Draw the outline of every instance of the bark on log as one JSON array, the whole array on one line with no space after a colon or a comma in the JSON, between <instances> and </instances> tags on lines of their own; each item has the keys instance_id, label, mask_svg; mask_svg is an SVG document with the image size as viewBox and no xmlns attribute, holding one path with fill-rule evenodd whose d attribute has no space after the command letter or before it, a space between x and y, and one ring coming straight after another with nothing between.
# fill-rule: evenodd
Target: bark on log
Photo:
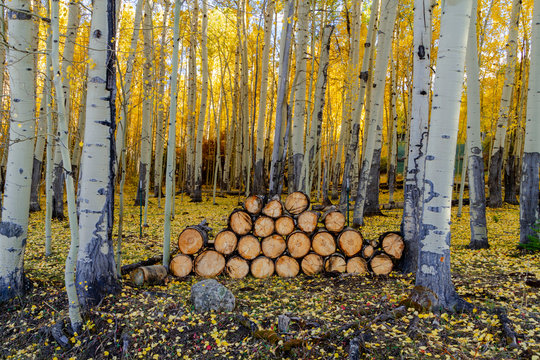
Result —
<instances>
[{"instance_id":1,"label":"bark on log","mask_svg":"<svg viewBox=\"0 0 540 360\"><path fill-rule=\"evenodd\" d=\"M253 232L254 235L263 238L271 235L274 231L275 227L274 220L271 218L267 216L260 216L255 220Z\"/></svg>"},{"instance_id":2,"label":"bark on log","mask_svg":"<svg viewBox=\"0 0 540 360\"><path fill-rule=\"evenodd\" d=\"M314 275L322 272L324 268L324 263L323 258L319 255L315 253L310 253L303 258L301 262L302 271L307 275Z\"/></svg>"},{"instance_id":3,"label":"bark on log","mask_svg":"<svg viewBox=\"0 0 540 360\"><path fill-rule=\"evenodd\" d=\"M375 274L380 275L387 275L392 271L393 267L393 263L391 259L388 255L384 254L380 254L375 256L371 259L369 263L372 270Z\"/></svg>"},{"instance_id":4,"label":"bark on log","mask_svg":"<svg viewBox=\"0 0 540 360\"><path fill-rule=\"evenodd\" d=\"M261 246L262 252L266 257L274 259L280 256L285 250L287 246L285 241L282 236L275 234L263 239Z\"/></svg>"},{"instance_id":5,"label":"bark on log","mask_svg":"<svg viewBox=\"0 0 540 360\"><path fill-rule=\"evenodd\" d=\"M194 270L197 275L208 278L217 276L224 270L225 266L225 259L223 255L216 251L212 250L206 250L197 256L194 263Z\"/></svg>"},{"instance_id":6,"label":"bark on log","mask_svg":"<svg viewBox=\"0 0 540 360\"><path fill-rule=\"evenodd\" d=\"M275 267L274 262L268 258L263 256L259 256L254 260L251 263L250 269L252 274L255 278L265 278L269 277L274 273Z\"/></svg>"},{"instance_id":7,"label":"bark on log","mask_svg":"<svg viewBox=\"0 0 540 360\"><path fill-rule=\"evenodd\" d=\"M323 219L326 229L334 233L338 233L342 231L346 223L346 219L344 214L339 211L331 209L323 215Z\"/></svg>"},{"instance_id":8,"label":"bark on log","mask_svg":"<svg viewBox=\"0 0 540 360\"><path fill-rule=\"evenodd\" d=\"M179 254L172 259L169 265L169 269L172 274L177 277L184 277L188 275L192 272L193 268L193 261L190 255Z\"/></svg>"},{"instance_id":9,"label":"bark on log","mask_svg":"<svg viewBox=\"0 0 540 360\"><path fill-rule=\"evenodd\" d=\"M224 255L229 255L233 253L236 248L238 240L237 236L233 231L227 230L221 230L216 236L214 242L214 249Z\"/></svg>"},{"instance_id":10,"label":"bark on log","mask_svg":"<svg viewBox=\"0 0 540 360\"><path fill-rule=\"evenodd\" d=\"M336 253L334 253L325 260L325 271L328 272L338 272L342 273L346 272L346 266L347 266L345 258L342 254Z\"/></svg>"},{"instance_id":11,"label":"bark on log","mask_svg":"<svg viewBox=\"0 0 540 360\"><path fill-rule=\"evenodd\" d=\"M405 244L401 233L395 232L388 232L380 236L380 241L383 251L391 257L395 259L401 259L405 246Z\"/></svg>"},{"instance_id":12,"label":"bark on log","mask_svg":"<svg viewBox=\"0 0 540 360\"><path fill-rule=\"evenodd\" d=\"M249 274L250 267L248 261L239 256L233 256L227 261L226 268L226 272L229 277L237 279L243 278Z\"/></svg>"},{"instance_id":13,"label":"bark on log","mask_svg":"<svg viewBox=\"0 0 540 360\"><path fill-rule=\"evenodd\" d=\"M320 214L314 211L304 211L298 216L297 223L298 228L303 231L307 233L311 233L315 231L317 228L318 221Z\"/></svg>"},{"instance_id":14,"label":"bark on log","mask_svg":"<svg viewBox=\"0 0 540 360\"><path fill-rule=\"evenodd\" d=\"M347 262L347 264L346 269L347 273L359 274L363 274L368 273L368 265L366 261L363 258L359 257L351 257Z\"/></svg>"},{"instance_id":15,"label":"bark on log","mask_svg":"<svg viewBox=\"0 0 540 360\"><path fill-rule=\"evenodd\" d=\"M277 199L276 199L269 201L264 207L262 211L263 214L270 217L275 219L276 218L280 217L283 213L283 207L281 201Z\"/></svg>"},{"instance_id":16,"label":"bark on log","mask_svg":"<svg viewBox=\"0 0 540 360\"><path fill-rule=\"evenodd\" d=\"M181 253L191 255L195 254L208 244L208 234L211 229L206 225L206 219L201 224L187 227L182 232L179 236L178 241L178 246Z\"/></svg>"},{"instance_id":17,"label":"bark on log","mask_svg":"<svg viewBox=\"0 0 540 360\"><path fill-rule=\"evenodd\" d=\"M288 215L283 215L278 218L275 222L275 230L278 234L283 236L287 236L292 233L295 229L295 225L294 221L292 217Z\"/></svg>"},{"instance_id":18,"label":"bark on log","mask_svg":"<svg viewBox=\"0 0 540 360\"><path fill-rule=\"evenodd\" d=\"M365 259L369 259L373 256L375 252L375 248L371 245L370 244L366 244L363 248L362 251L362 255Z\"/></svg>"},{"instance_id":19,"label":"bark on log","mask_svg":"<svg viewBox=\"0 0 540 360\"><path fill-rule=\"evenodd\" d=\"M131 280L136 286L151 285L155 285L160 284L164 281L168 274L167 267L160 265L154 265L148 266L140 267L131 272L130 275Z\"/></svg>"},{"instance_id":20,"label":"bark on log","mask_svg":"<svg viewBox=\"0 0 540 360\"><path fill-rule=\"evenodd\" d=\"M238 235L242 236L248 234L252 229L253 225L251 217L248 213L242 210L236 209L238 210L233 211L230 216L228 222L230 229L234 231Z\"/></svg>"},{"instance_id":21,"label":"bark on log","mask_svg":"<svg viewBox=\"0 0 540 360\"><path fill-rule=\"evenodd\" d=\"M312 245L313 251L322 256L328 256L332 254L336 251L336 245L334 237L331 233L323 229L321 229L312 236Z\"/></svg>"},{"instance_id":22,"label":"bark on log","mask_svg":"<svg viewBox=\"0 0 540 360\"><path fill-rule=\"evenodd\" d=\"M359 231L355 230L351 228L347 228L338 235L337 242L339 247L344 254L348 257L352 257L358 253L362 250L363 240L362 236Z\"/></svg>"},{"instance_id":23,"label":"bark on log","mask_svg":"<svg viewBox=\"0 0 540 360\"><path fill-rule=\"evenodd\" d=\"M288 195L285 201L285 208L287 212L293 215L298 215L303 212L309 208L310 202L309 198L304 192L297 191Z\"/></svg>"},{"instance_id":24,"label":"bark on log","mask_svg":"<svg viewBox=\"0 0 540 360\"><path fill-rule=\"evenodd\" d=\"M287 239L287 248L290 255L295 258L301 258L308 254L310 250L311 246L311 241L308 235L301 231L294 231Z\"/></svg>"},{"instance_id":25,"label":"bark on log","mask_svg":"<svg viewBox=\"0 0 540 360\"><path fill-rule=\"evenodd\" d=\"M261 252L261 247L260 243L258 239L252 235L245 235L239 240L237 248L238 254L242 257L247 260L251 260L256 258Z\"/></svg>"},{"instance_id":26,"label":"bark on log","mask_svg":"<svg viewBox=\"0 0 540 360\"><path fill-rule=\"evenodd\" d=\"M289 278L297 276L300 270L300 267L297 260L289 256L284 255L278 258L275 263L275 271L280 277Z\"/></svg>"},{"instance_id":27,"label":"bark on log","mask_svg":"<svg viewBox=\"0 0 540 360\"><path fill-rule=\"evenodd\" d=\"M247 212L253 215L257 215L262 211L264 204L264 197L260 195L252 195L248 197L247 197L245 201L244 202L244 207Z\"/></svg>"}]
</instances>

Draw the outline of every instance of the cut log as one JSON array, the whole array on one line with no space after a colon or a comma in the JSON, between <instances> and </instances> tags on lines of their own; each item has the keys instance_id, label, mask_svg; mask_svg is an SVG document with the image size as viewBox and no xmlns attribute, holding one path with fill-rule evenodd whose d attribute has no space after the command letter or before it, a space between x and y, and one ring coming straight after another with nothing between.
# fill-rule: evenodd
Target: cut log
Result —
<instances>
[{"instance_id":1,"label":"cut log","mask_svg":"<svg viewBox=\"0 0 540 360\"><path fill-rule=\"evenodd\" d=\"M358 253L362 250L363 240L362 236L359 231L351 228L347 228L340 233L337 239L338 246L344 254L348 257L352 257Z\"/></svg>"},{"instance_id":2,"label":"cut log","mask_svg":"<svg viewBox=\"0 0 540 360\"><path fill-rule=\"evenodd\" d=\"M329 231L334 232L332 233L337 233L341 232L344 228L346 223L346 219L344 214L339 211L335 210L333 210L326 213L323 220L325 225L325 228Z\"/></svg>"},{"instance_id":3,"label":"cut log","mask_svg":"<svg viewBox=\"0 0 540 360\"><path fill-rule=\"evenodd\" d=\"M323 258L319 255L315 253L310 253L303 258L301 262L302 271L307 275L314 275L322 272L324 267Z\"/></svg>"},{"instance_id":4,"label":"cut log","mask_svg":"<svg viewBox=\"0 0 540 360\"><path fill-rule=\"evenodd\" d=\"M264 205L264 197L260 195L252 195L248 197L247 197L244 203L244 207L247 212L253 215L257 215L261 212Z\"/></svg>"},{"instance_id":5,"label":"cut log","mask_svg":"<svg viewBox=\"0 0 540 360\"><path fill-rule=\"evenodd\" d=\"M306 194L302 192L297 191L288 195L285 201L285 208L289 213L293 215L297 215L303 212L309 208L310 203L309 198Z\"/></svg>"},{"instance_id":6,"label":"cut log","mask_svg":"<svg viewBox=\"0 0 540 360\"><path fill-rule=\"evenodd\" d=\"M237 279L243 278L249 274L250 267L248 261L247 261L239 256L233 256L227 261L226 268L226 272L229 277Z\"/></svg>"},{"instance_id":7,"label":"cut log","mask_svg":"<svg viewBox=\"0 0 540 360\"><path fill-rule=\"evenodd\" d=\"M292 233L295 229L295 225L294 221L292 217L288 215L283 215L278 218L275 222L275 230L278 234L283 236L287 236Z\"/></svg>"},{"instance_id":8,"label":"cut log","mask_svg":"<svg viewBox=\"0 0 540 360\"><path fill-rule=\"evenodd\" d=\"M216 236L214 242L214 249L224 255L229 255L233 253L236 248L238 240L236 235L233 231L227 230L221 230Z\"/></svg>"},{"instance_id":9,"label":"cut log","mask_svg":"<svg viewBox=\"0 0 540 360\"><path fill-rule=\"evenodd\" d=\"M174 257L171 261L169 265L169 269L172 274L177 277L184 277L190 274L193 269L193 262L192 257L188 255L181 254Z\"/></svg>"},{"instance_id":10,"label":"cut log","mask_svg":"<svg viewBox=\"0 0 540 360\"><path fill-rule=\"evenodd\" d=\"M346 269L347 273L358 274L363 274L368 273L368 265L366 261L363 258L359 257L351 257L347 262L347 264Z\"/></svg>"},{"instance_id":11,"label":"cut log","mask_svg":"<svg viewBox=\"0 0 540 360\"><path fill-rule=\"evenodd\" d=\"M346 272L346 266L347 266L345 258L342 254L336 253L328 257L325 261L325 271L328 272L338 272L342 273Z\"/></svg>"},{"instance_id":12,"label":"cut log","mask_svg":"<svg viewBox=\"0 0 540 360\"><path fill-rule=\"evenodd\" d=\"M382 247L383 251L391 257L395 259L400 259L402 256L404 250L405 244L401 233L395 232L388 232L380 236L383 238L380 240Z\"/></svg>"},{"instance_id":13,"label":"cut log","mask_svg":"<svg viewBox=\"0 0 540 360\"><path fill-rule=\"evenodd\" d=\"M322 256L328 256L332 254L336 251L336 244L333 235L329 232L323 229L321 229L312 236L312 247L314 251L318 254Z\"/></svg>"},{"instance_id":14,"label":"cut log","mask_svg":"<svg viewBox=\"0 0 540 360\"><path fill-rule=\"evenodd\" d=\"M151 285L155 285L163 283L166 278L168 274L167 267L160 265L153 265L151 266L146 266L140 267L136 269L130 273L130 277L132 281L136 286Z\"/></svg>"},{"instance_id":15,"label":"cut log","mask_svg":"<svg viewBox=\"0 0 540 360\"><path fill-rule=\"evenodd\" d=\"M224 270L225 266L225 259L223 255L216 251L212 250L206 250L197 256L194 263L194 270L197 275L204 277L214 277L218 275Z\"/></svg>"},{"instance_id":16,"label":"cut log","mask_svg":"<svg viewBox=\"0 0 540 360\"><path fill-rule=\"evenodd\" d=\"M252 229L253 225L251 217L248 213L242 210L237 209L231 213L230 217L228 222L230 229L240 236L248 234Z\"/></svg>"},{"instance_id":17,"label":"cut log","mask_svg":"<svg viewBox=\"0 0 540 360\"><path fill-rule=\"evenodd\" d=\"M184 229L178 238L178 245L180 253L191 255L195 254L208 244L208 234L211 229L206 225L206 221L203 221L200 225L190 226Z\"/></svg>"},{"instance_id":18,"label":"cut log","mask_svg":"<svg viewBox=\"0 0 540 360\"><path fill-rule=\"evenodd\" d=\"M262 252L265 256L269 258L274 259L280 256L285 251L286 247L286 243L283 237L279 235L275 234L263 239L261 244Z\"/></svg>"},{"instance_id":19,"label":"cut log","mask_svg":"<svg viewBox=\"0 0 540 360\"><path fill-rule=\"evenodd\" d=\"M251 260L256 258L260 254L261 250L261 246L259 240L255 236L251 235L246 235L239 239L237 248L238 254L242 257L247 260Z\"/></svg>"},{"instance_id":20,"label":"cut log","mask_svg":"<svg viewBox=\"0 0 540 360\"><path fill-rule=\"evenodd\" d=\"M267 216L261 216L255 221L254 226L253 233L254 235L259 237L263 237L263 238L271 235L274 231L275 226L274 224L274 220L271 218Z\"/></svg>"},{"instance_id":21,"label":"cut log","mask_svg":"<svg viewBox=\"0 0 540 360\"><path fill-rule=\"evenodd\" d=\"M297 223L298 228L303 231L307 233L311 233L315 231L317 228L318 221L320 214L314 211L304 211L298 216Z\"/></svg>"},{"instance_id":22,"label":"cut log","mask_svg":"<svg viewBox=\"0 0 540 360\"><path fill-rule=\"evenodd\" d=\"M311 241L307 234L301 231L294 231L287 239L287 248L290 255L294 258L299 258L303 257L309 253L311 246Z\"/></svg>"},{"instance_id":23,"label":"cut log","mask_svg":"<svg viewBox=\"0 0 540 360\"><path fill-rule=\"evenodd\" d=\"M362 250L362 255L365 259L369 259L373 256L375 252L375 248L371 245L368 244L364 246Z\"/></svg>"},{"instance_id":24,"label":"cut log","mask_svg":"<svg viewBox=\"0 0 540 360\"><path fill-rule=\"evenodd\" d=\"M277 199L273 199L266 204L261 212L265 215L275 219L276 218L280 217L283 213L283 207L281 201Z\"/></svg>"},{"instance_id":25,"label":"cut log","mask_svg":"<svg viewBox=\"0 0 540 360\"><path fill-rule=\"evenodd\" d=\"M251 263L250 269L252 274L255 278L265 278L269 277L274 273L275 267L274 262L268 258L263 256L259 256L254 260Z\"/></svg>"},{"instance_id":26,"label":"cut log","mask_svg":"<svg viewBox=\"0 0 540 360\"><path fill-rule=\"evenodd\" d=\"M371 259L369 263L371 268L373 272L374 273L378 275L387 275L392 271L393 267L393 263L391 259L388 255L384 254L380 254L375 256Z\"/></svg>"},{"instance_id":27,"label":"cut log","mask_svg":"<svg viewBox=\"0 0 540 360\"><path fill-rule=\"evenodd\" d=\"M300 267L297 260L289 256L284 255L284 256L279 257L275 263L275 270L277 274L281 277L289 278L297 276L300 270Z\"/></svg>"}]
</instances>

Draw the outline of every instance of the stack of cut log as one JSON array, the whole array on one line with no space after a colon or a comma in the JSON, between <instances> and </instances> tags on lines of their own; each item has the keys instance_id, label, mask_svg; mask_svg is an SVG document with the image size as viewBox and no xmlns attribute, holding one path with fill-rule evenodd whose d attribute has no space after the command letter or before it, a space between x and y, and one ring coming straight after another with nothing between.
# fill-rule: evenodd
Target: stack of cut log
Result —
<instances>
[{"instance_id":1,"label":"stack of cut log","mask_svg":"<svg viewBox=\"0 0 540 360\"><path fill-rule=\"evenodd\" d=\"M172 274L178 277L184 277L193 272L202 277L214 277L224 272L232 278L243 278L250 273L257 278L266 278L276 273L282 277L294 277L301 271L307 275L312 275L324 272L351 273L370 273L385 275L391 272L395 262L401 258L404 248L404 242L398 232L386 232L376 241L366 241L358 230L346 227L346 216L334 207L327 208L322 215L318 212L309 209L310 201L307 195L301 192L293 192L283 202L277 197L265 201L265 197L254 195L247 198L242 209L236 209L229 216L228 227L218 232L213 241L209 241L209 229L205 223L188 227L179 235L178 242L179 255L175 256L170 263L169 269Z\"/></svg>"}]
</instances>

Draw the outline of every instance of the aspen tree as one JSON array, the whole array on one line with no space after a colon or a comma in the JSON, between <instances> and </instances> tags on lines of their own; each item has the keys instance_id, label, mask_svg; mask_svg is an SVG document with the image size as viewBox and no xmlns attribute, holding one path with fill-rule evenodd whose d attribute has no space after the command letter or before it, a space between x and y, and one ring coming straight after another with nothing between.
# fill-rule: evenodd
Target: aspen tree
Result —
<instances>
[{"instance_id":1,"label":"aspen tree","mask_svg":"<svg viewBox=\"0 0 540 360\"><path fill-rule=\"evenodd\" d=\"M407 273L416 272L418 257L418 238L421 226L422 206L422 195L424 187L425 157L429 119L429 97L431 85L430 78L430 64L432 21L432 0L415 0L414 7L413 50L413 84L412 89L409 131L406 170L404 174L404 207L401 228L406 245L403 256L402 267L403 272Z\"/></svg>"},{"instance_id":2,"label":"aspen tree","mask_svg":"<svg viewBox=\"0 0 540 360\"><path fill-rule=\"evenodd\" d=\"M442 12L441 19L439 45L437 57L437 70L434 81L433 100L431 107L431 120L429 126L429 138L426 152L425 175L423 197L424 208L421 219L423 230L419 235L418 270L416 274L417 289L421 289L433 309L460 310L471 306L458 295L452 282L450 269L451 205L454 174L455 154L459 121L459 114L468 31L471 13L471 0L446 0Z\"/></svg>"},{"instance_id":3,"label":"aspen tree","mask_svg":"<svg viewBox=\"0 0 540 360\"><path fill-rule=\"evenodd\" d=\"M197 121L196 114L197 92L197 64L196 66L197 50L198 16L199 11L198 0L193 1L193 8L191 12L191 25L189 53L189 81L187 105L187 114L186 139L187 143L186 152L186 174L185 178L187 182L187 190L190 194L193 190L195 151L196 136L195 132Z\"/></svg>"},{"instance_id":4,"label":"aspen tree","mask_svg":"<svg viewBox=\"0 0 540 360\"><path fill-rule=\"evenodd\" d=\"M62 90L65 103L66 114L67 118L66 119L69 124L73 115L71 109L71 88L70 83L72 78L76 77L74 72L73 63L78 30L80 21L80 6L78 1L73 0L69 2L68 11L68 16L62 60L61 70L62 72ZM81 134L77 133L75 144L79 144Z\"/></svg>"},{"instance_id":5,"label":"aspen tree","mask_svg":"<svg viewBox=\"0 0 540 360\"><path fill-rule=\"evenodd\" d=\"M6 53L6 46L0 46L0 120L3 120L4 116L3 117L4 109L3 105L4 103L4 80ZM5 34L6 32L6 25L4 17L5 12L3 8L0 12L0 33Z\"/></svg>"},{"instance_id":6,"label":"aspen tree","mask_svg":"<svg viewBox=\"0 0 540 360\"><path fill-rule=\"evenodd\" d=\"M486 212L484 166L482 151L482 145L480 133L481 112L480 101L480 84L477 41L477 0L472 0L472 7L468 38L466 59L467 83L467 129L469 192L470 204L470 217L471 239L469 245L470 248L475 249L485 248L489 247L486 222Z\"/></svg>"},{"instance_id":7,"label":"aspen tree","mask_svg":"<svg viewBox=\"0 0 540 360\"><path fill-rule=\"evenodd\" d=\"M9 142L3 198L2 220L0 224L0 303L21 295L24 290L24 277L23 258L27 236L29 213L33 148L35 131L34 108L34 62L32 56L28 56L27 52L32 50L33 28L31 13L31 4L29 0L12 0L7 14L8 22L7 36L9 45L6 58L10 82L10 98L11 102L10 115Z\"/></svg>"},{"instance_id":8,"label":"aspen tree","mask_svg":"<svg viewBox=\"0 0 540 360\"><path fill-rule=\"evenodd\" d=\"M532 19L531 47L527 107L524 144L524 150L522 162L522 171L520 189L520 245L524 245L531 241L531 237L539 238L540 234L537 222L540 217L539 192L540 141L539 137L540 131L540 37L540 1L535 0Z\"/></svg>"},{"instance_id":9,"label":"aspen tree","mask_svg":"<svg viewBox=\"0 0 540 360\"><path fill-rule=\"evenodd\" d=\"M391 79L392 79L390 95L390 125L387 132L389 145L390 148L388 152L388 162L387 181L389 189L389 203L393 205L397 170L397 130L398 120L396 108L397 94L397 73L399 65L399 58L396 61L396 67L392 66L391 73ZM395 38L399 39L399 35ZM399 48L399 41L398 46Z\"/></svg>"},{"instance_id":10,"label":"aspen tree","mask_svg":"<svg viewBox=\"0 0 540 360\"><path fill-rule=\"evenodd\" d=\"M358 226L363 225L363 219L366 202L367 189L373 160L375 153L376 141L382 141L377 135L377 131L382 128L382 109L384 101L384 92L386 76L386 72L392 43L391 43L393 31L397 10L397 0L383 0L381 7L381 19L377 49L377 59L375 67L373 86L374 87L371 100L372 106L372 112L370 113L368 143L366 146L366 154L363 160L359 178L359 187L357 194L353 218L353 225Z\"/></svg>"},{"instance_id":11,"label":"aspen tree","mask_svg":"<svg viewBox=\"0 0 540 360\"><path fill-rule=\"evenodd\" d=\"M97 304L105 294L118 291L118 285L112 240L112 230L114 214L115 147L114 140L115 118L115 61L114 57L115 15L115 0L95 0L93 4L88 55L90 65L88 71L86 121L80 169L79 186L79 225L80 245L76 268L76 285L81 307L86 308Z\"/></svg>"},{"instance_id":12,"label":"aspen tree","mask_svg":"<svg viewBox=\"0 0 540 360\"><path fill-rule=\"evenodd\" d=\"M241 8L240 15L241 15L239 39L241 52L240 54L241 64L240 108L242 125L242 130L241 137L242 141L241 146L241 178L239 182L239 194L240 192L240 187L243 181L247 197L249 191L250 183L251 161L252 163L251 148L251 141L249 129L249 72L247 34L247 0L241 0Z\"/></svg>"},{"instance_id":13,"label":"aspen tree","mask_svg":"<svg viewBox=\"0 0 540 360\"><path fill-rule=\"evenodd\" d=\"M517 42L519 22L519 14L521 10L522 0L512 0L512 8L509 23L509 30L506 48L506 63L504 83L501 98L498 118L496 132L491 152L488 182L489 192L488 207L502 207L502 185L501 178L503 159L504 147L510 111L512 91L514 86L515 69L517 49Z\"/></svg>"}]
</instances>

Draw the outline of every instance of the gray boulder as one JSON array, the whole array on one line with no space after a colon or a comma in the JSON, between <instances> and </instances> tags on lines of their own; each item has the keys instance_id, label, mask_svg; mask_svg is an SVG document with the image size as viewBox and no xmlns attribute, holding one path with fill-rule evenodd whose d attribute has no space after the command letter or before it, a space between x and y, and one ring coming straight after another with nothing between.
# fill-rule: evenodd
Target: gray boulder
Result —
<instances>
[{"instance_id":1,"label":"gray boulder","mask_svg":"<svg viewBox=\"0 0 540 360\"><path fill-rule=\"evenodd\" d=\"M207 280L201 281L191 286L191 301L194 305L195 311L200 313L213 310L219 312L229 312L234 310L235 306L235 297L230 290L212 278Z\"/></svg>"}]
</instances>

